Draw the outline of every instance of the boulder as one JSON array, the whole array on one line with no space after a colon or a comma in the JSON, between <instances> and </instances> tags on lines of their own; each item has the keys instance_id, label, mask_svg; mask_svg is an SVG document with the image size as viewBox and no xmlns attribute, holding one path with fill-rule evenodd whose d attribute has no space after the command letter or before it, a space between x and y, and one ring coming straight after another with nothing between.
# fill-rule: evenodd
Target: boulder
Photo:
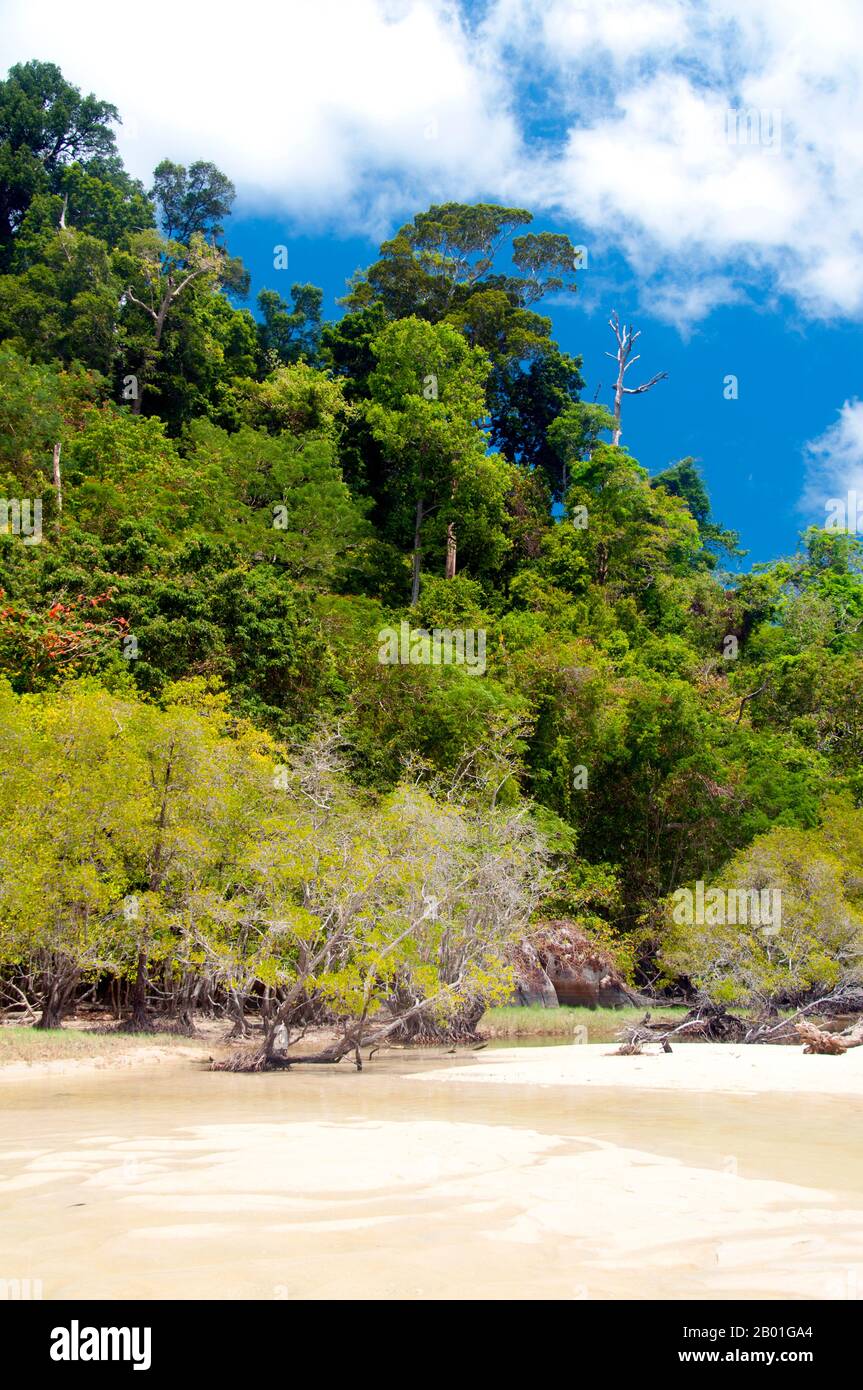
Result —
<instances>
[{"instance_id":1,"label":"boulder","mask_svg":"<svg viewBox=\"0 0 863 1390\"><path fill-rule=\"evenodd\" d=\"M540 960L535 946L528 940L523 940L512 953L511 960L516 972L516 987L510 1004L518 1006L539 1006L549 1008L557 1008L559 1004L557 993Z\"/></svg>"},{"instance_id":2,"label":"boulder","mask_svg":"<svg viewBox=\"0 0 863 1390\"><path fill-rule=\"evenodd\" d=\"M512 962L516 970L517 985L514 1003L575 1006L617 1008L642 1003L641 997L626 986L608 953L572 921L559 920L539 923L513 953ZM554 996L554 1003L550 1001L549 986Z\"/></svg>"}]
</instances>

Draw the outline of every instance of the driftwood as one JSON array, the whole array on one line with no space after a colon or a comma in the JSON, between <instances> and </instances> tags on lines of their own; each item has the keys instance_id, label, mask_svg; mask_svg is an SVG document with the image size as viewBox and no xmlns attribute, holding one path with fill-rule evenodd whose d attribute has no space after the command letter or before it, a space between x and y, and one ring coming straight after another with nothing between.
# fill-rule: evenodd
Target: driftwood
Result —
<instances>
[{"instance_id":1,"label":"driftwood","mask_svg":"<svg viewBox=\"0 0 863 1390\"><path fill-rule=\"evenodd\" d=\"M669 1038L680 1034L712 1041L742 1041L746 1043L779 1043L792 1040L794 1034L805 1043L804 1052L831 1055L841 1055L851 1048L863 1046L863 1017L841 1032L832 1032L818 1027L802 1015L817 1011L826 1014L844 1012L856 1003L863 1003L859 990L843 989L803 1007L793 1017L771 1026L762 1023L749 1027L740 1019L718 1006L705 1004L693 1009L682 1023L670 1027L667 1020L652 1020L649 1011L637 1025L627 1027L620 1033L621 1045L613 1055L640 1055L645 1045L654 1042L660 1045L663 1051L671 1052Z\"/></svg>"},{"instance_id":2,"label":"driftwood","mask_svg":"<svg viewBox=\"0 0 863 1390\"><path fill-rule=\"evenodd\" d=\"M657 1043L666 1054L672 1051L669 1038L684 1034L689 1038L695 1037L708 1041L741 1041L746 1031L745 1022L718 1006L705 1003L691 1010L683 1021L675 1025L666 1020L652 1020L648 1011L638 1025L625 1027L621 1033L621 1045L613 1055L640 1055L644 1044Z\"/></svg>"},{"instance_id":3,"label":"driftwood","mask_svg":"<svg viewBox=\"0 0 863 1390\"><path fill-rule=\"evenodd\" d=\"M858 1022L855 1026L841 1033L833 1033L820 1029L810 1022L803 1020L795 1024L797 1034L804 1043L804 1054L844 1055L849 1049L863 1045L863 1021Z\"/></svg>"},{"instance_id":4,"label":"driftwood","mask_svg":"<svg viewBox=\"0 0 863 1390\"><path fill-rule=\"evenodd\" d=\"M797 1022L812 1014L825 1017L847 1014L863 1014L863 989L853 986L844 986L801 1007L789 1018L781 1020L777 1024L758 1023L749 1028L743 1040L748 1043L780 1042L793 1040Z\"/></svg>"}]
</instances>

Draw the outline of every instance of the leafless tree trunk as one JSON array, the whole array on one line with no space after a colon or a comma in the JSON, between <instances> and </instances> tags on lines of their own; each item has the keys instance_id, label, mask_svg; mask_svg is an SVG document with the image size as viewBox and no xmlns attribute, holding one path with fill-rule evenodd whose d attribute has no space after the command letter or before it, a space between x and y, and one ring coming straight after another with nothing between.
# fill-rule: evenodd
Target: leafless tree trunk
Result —
<instances>
[{"instance_id":1,"label":"leafless tree trunk","mask_svg":"<svg viewBox=\"0 0 863 1390\"><path fill-rule=\"evenodd\" d=\"M56 532L60 535L62 508L62 490L60 456L61 452L61 445L58 441L54 446L53 453L53 482L56 498Z\"/></svg>"},{"instance_id":2,"label":"leafless tree trunk","mask_svg":"<svg viewBox=\"0 0 863 1390\"><path fill-rule=\"evenodd\" d=\"M613 445L618 445L622 434L621 417L623 397L628 394L640 394L646 392L660 381L668 378L668 373L663 371L656 374L649 380L635 388L629 387L624 384L625 373L631 365L639 359L640 354L632 355L632 349L640 333L635 331L632 325L620 325L617 313L613 310L609 323L617 342L617 352L605 354L617 362L618 370L614 391L614 427L612 441Z\"/></svg>"},{"instance_id":3,"label":"leafless tree trunk","mask_svg":"<svg viewBox=\"0 0 863 1390\"><path fill-rule=\"evenodd\" d=\"M445 577L448 580L454 579L456 572L457 548L455 525L454 521L450 521L447 528L447 541L446 554Z\"/></svg>"},{"instance_id":4,"label":"leafless tree trunk","mask_svg":"<svg viewBox=\"0 0 863 1390\"><path fill-rule=\"evenodd\" d=\"M423 501L420 497L416 504L413 550L412 579L411 604L415 605L419 596L421 564L421 527L424 516Z\"/></svg>"}]
</instances>

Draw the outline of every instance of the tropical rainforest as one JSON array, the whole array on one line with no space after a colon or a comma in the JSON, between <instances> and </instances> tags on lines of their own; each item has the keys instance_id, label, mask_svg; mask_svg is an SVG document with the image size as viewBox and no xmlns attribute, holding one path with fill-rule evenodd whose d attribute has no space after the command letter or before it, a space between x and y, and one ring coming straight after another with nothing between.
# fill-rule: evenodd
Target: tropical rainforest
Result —
<instances>
[{"instance_id":1,"label":"tropical rainforest","mask_svg":"<svg viewBox=\"0 0 863 1390\"><path fill-rule=\"evenodd\" d=\"M640 988L778 1005L859 978L863 945L863 552L856 534L810 528L795 555L747 567L736 536L714 519L697 461L675 457L674 417L668 417L668 467L651 477L620 440L620 416L583 397L582 361L557 345L543 299L578 292L578 250L518 207L448 203L417 212L348 283L339 317L324 319L322 290L287 280L274 248L272 283L249 304L249 275L228 247L234 184L210 162L159 163L148 189L126 172L115 145L116 108L73 87L53 64L18 64L0 84L0 972L4 1004L36 1003L42 1027L56 1026L87 991L113 990L135 1027L217 1002L244 1032L250 1007L287 1032L312 1011L345 1022L345 1049L359 1034L464 1017L511 992L507 946L544 918L568 918L613 954L621 971ZM695 882L783 892L779 927L674 921L671 894ZM382 631L441 631L482 634L483 670L456 661L380 660ZM638 433L633 404L624 437Z\"/></svg>"}]
</instances>

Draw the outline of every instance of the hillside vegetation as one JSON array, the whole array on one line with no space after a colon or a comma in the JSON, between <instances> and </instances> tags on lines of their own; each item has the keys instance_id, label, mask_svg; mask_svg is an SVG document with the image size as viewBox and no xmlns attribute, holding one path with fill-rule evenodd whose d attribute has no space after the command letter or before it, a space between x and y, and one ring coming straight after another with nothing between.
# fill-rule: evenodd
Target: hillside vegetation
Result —
<instances>
[{"instance_id":1,"label":"hillside vegetation","mask_svg":"<svg viewBox=\"0 0 863 1390\"><path fill-rule=\"evenodd\" d=\"M320 289L283 282L276 247L272 283L247 307L248 277L225 238L235 189L211 163L159 164L149 190L127 175L115 147L112 106L76 91L50 63L18 65L0 85L0 753L0 969L6 1006L32 1005L54 1027L86 991L118 989L135 1028L202 1007L226 1009L242 1035L253 1007L266 1021L265 1058L312 1019L343 1023L343 1052L365 1039L428 1026L461 1029L512 990L504 949L539 917L570 917L604 944L634 983L778 1006L861 977L863 884L863 580L857 535L812 528L795 555L744 570L737 538L716 522L696 463L675 457L675 420L667 420L669 467L651 478L615 435L612 415L582 398L581 362L555 343L543 297L577 292L577 250L517 207L448 204L417 213L350 282L341 318L325 323ZM674 892L700 883L726 891L782 892L780 921L732 921L715 906L703 922L683 920Z\"/></svg>"}]
</instances>

